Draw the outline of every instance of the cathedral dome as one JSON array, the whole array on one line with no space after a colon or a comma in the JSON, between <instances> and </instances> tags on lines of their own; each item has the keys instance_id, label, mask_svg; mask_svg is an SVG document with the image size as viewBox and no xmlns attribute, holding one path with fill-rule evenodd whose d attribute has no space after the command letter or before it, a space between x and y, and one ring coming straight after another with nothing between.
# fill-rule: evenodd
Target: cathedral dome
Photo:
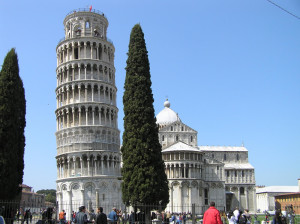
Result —
<instances>
[{"instance_id":1,"label":"cathedral dome","mask_svg":"<svg viewBox=\"0 0 300 224\"><path fill-rule=\"evenodd\" d=\"M180 121L180 117L179 119L177 112L176 114L171 108L170 110L170 103L167 98L167 100L164 103L164 107L165 107L161 112L160 111L156 117L157 121L156 123L160 125L167 125L176 121Z\"/></svg>"}]
</instances>

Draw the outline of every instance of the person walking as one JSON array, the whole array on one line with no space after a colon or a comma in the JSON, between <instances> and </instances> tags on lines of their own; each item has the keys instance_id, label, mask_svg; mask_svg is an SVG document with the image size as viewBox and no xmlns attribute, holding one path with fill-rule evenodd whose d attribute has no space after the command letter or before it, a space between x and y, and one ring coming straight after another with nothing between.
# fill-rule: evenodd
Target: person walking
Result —
<instances>
[{"instance_id":1,"label":"person walking","mask_svg":"<svg viewBox=\"0 0 300 224\"><path fill-rule=\"evenodd\" d=\"M233 211L229 211L227 215L227 217L229 224L235 224L236 222L235 215L234 217Z\"/></svg>"},{"instance_id":2,"label":"person walking","mask_svg":"<svg viewBox=\"0 0 300 224\"><path fill-rule=\"evenodd\" d=\"M133 211L131 211L131 213L129 217L129 224L134 224L135 222L135 215Z\"/></svg>"},{"instance_id":3,"label":"person walking","mask_svg":"<svg viewBox=\"0 0 300 224\"><path fill-rule=\"evenodd\" d=\"M280 211L276 210L275 215L273 219L273 224L282 224L282 220L281 216Z\"/></svg>"},{"instance_id":4,"label":"person walking","mask_svg":"<svg viewBox=\"0 0 300 224\"><path fill-rule=\"evenodd\" d=\"M117 213L116 212L116 208L115 207L111 209L113 210L109 213L108 218L109 218L111 223L116 224L118 220Z\"/></svg>"},{"instance_id":5,"label":"person walking","mask_svg":"<svg viewBox=\"0 0 300 224\"><path fill-rule=\"evenodd\" d=\"M89 220L91 221L95 221L96 219L96 213L95 215L93 208L89 214Z\"/></svg>"},{"instance_id":6,"label":"person walking","mask_svg":"<svg viewBox=\"0 0 300 224\"><path fill-rule=\"evenodd\" d=\"M75 221L76 224L85 224L89 223L88 218L87 220L86 210L85 206L81 206L79 209L79 212L76 214Z\"/></svg>"},{"instance_id":7,"label":"person walking","mask_svg":"<svg viewBox=\"0 0 300 224\"><path fill-rule=\"evenodd\" d=\"M222 224L222 223L219 211L215 208L215 202L211 202L210 205L209 210L208 208L204 214L203 220L203 224Z\"/></svg>"},{"instance_id":8,"label":"person walking","mask_svg":"<svg viewBox=\"0 0 300 224\"><path fill-rule=\"evenodd\" d=\"M240 214L240 212L237 206L236 208L233 212L233 213L235 217L235 221L236 219L235 223L238 223L239 218Z\"/></svg>"},{"instance_id":9,"label":"person walking","mask_svg":"<svg viewBox=\"0 0 300 224\"><path fill-rule=\"evenodd\" d=\"M26 224L28 224L31 213L29 208L28 210L25 211L24 219L26 222Z\"/></svg>"},{"instance_id":10,"label":"person walking","mask_svg":"<svg viewBox=\"0 0 300 224\"><path fill-rule=\"evenodd\" d=\"M66 218L65 214L66 216L65 210L62 210L59 214L59 218L60 224L65 224L66 222Z\"/></svg>"},{"instance_id":11,"label":"person walking","mask_svg":"<svg viewBox=\"0 0 300 224\"><path fill-rule=\"evenodd\" d=\"M103 213L103 209L102 207L98 207L97 212L97 214L95 224L107 224L107 217L105 213Z\"/></svg>"}]
</instances>

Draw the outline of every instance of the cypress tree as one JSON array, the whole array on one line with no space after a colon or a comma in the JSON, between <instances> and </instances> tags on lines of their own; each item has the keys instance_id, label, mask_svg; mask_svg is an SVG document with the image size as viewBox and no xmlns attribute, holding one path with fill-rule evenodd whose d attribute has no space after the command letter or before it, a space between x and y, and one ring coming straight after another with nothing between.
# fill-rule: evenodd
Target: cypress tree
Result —
<instances>
[{"instance_id":1,"label":"cypress tree","mask_svg":"<svg viewBox=\"0 0 300 224\"><path fill-rule=\"evenodd\" d=\"M154 101L151 86L151 81L150 68L144 35L141 26L138 24L132 28L130 39L125 80L123 101L124 107L124 123L123 144L121 149L123 161L122 176L123 176L122 191L123 200L126 205L161 205L163 209L169 203L168 181L164 169L164 162L162 159L161 146L158 137L158 128L156 121L153 105ZM151 206L147 208L154 209L155 207Z\"/></svg>"},{"instance_id":2,"label":"cypress tree","mask_svg":"<svg viewBox=\"0 0 300 224\"><path fill-rule=\"evenodd\" d=\"M18 58L15 49L11 49L5 57L0 74L0 200L16 200L20 199L21 194L21 185L23 181L24 158L24 153L25 141L24 130L26 123L25 119L26 109L26 102L24 92L23 83L19 75Z\"/></svg>"}]
</instances>

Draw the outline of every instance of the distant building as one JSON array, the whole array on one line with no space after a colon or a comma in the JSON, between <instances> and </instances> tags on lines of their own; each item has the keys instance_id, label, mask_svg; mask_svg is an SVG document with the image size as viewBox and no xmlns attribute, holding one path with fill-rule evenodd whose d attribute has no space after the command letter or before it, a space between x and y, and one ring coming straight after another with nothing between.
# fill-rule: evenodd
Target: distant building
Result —
<instances>
[{"instance_id":1,"label":"distant building","mask_svg":"<svg viewBox=\"0 0 300 224\"><path fill-rule=\"evenodd\" d=\"M24 210L30 209L31 212L40 212L40 209L44 207L45 207L45 196L42 194L38 194L34 192L30 186L23 184L22 185L22 194L20 203L20 207L24 208Z\"/></svg>"},{"instance_id":2,"label":"distant building","mask_svg":"<svg viewBox=\"0 0 300 224\"><path fill-rule=\"evenodd\" d=\"M279 195L293 194L299 192L299 186L269 186L267 187L258 188L257 187L256 192L257 210L258 208L261 212L266 211L274 211L275 209L275 197Z\"/></svg>"},{"instance_id":3,"label":"distant building","mask_svg":"<svg viewBox=\"0 0 300 224\"><path fill-rule=\"evenodd\" d=\"M289 207L290 208L294 210L295 214L300 215L300 179L298 179L298 191L295 193L280 194L275 196L275 207L276 209L280 209L283 211L287 211Z\"/></svg>"},{"instance_id":4,"label":"distant building","mask_svg":"<svg viewBox=\"0 0 300 224\"><path fill-rule=\"evenodd\" d=\"M156 116L159 129L159 139L162 146L162 153L165 164L165 171L168 177L169 185L170 202L166 210L173 212L187 212L191 211L191 205L196 204L196 213L201 213L205 211L209 205L209 201L215 201L218 209L227 211L232 210L236 207L243 209L248 209L251 211L256 211L255 179L254 167L248 161L248 151L243 145L239 147L225 146L198 146L197 141L197 131L188 126L182 122L177 113L170 109L170 102L167 100L164 104L164 109Z\"/></svg>"}]
</instances>

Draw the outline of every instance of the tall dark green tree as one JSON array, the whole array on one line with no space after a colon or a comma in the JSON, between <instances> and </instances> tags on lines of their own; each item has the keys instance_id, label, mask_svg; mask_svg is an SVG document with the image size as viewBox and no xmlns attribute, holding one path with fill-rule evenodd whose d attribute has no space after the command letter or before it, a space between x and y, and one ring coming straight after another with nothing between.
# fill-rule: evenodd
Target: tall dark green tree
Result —
<instances>
[{"instance_id":1,"label":"tall dark green tree","mask_svg":"<svg viewBox=\"0 0 300 224\"><path fill-rule=\"evenodd\" d=\"M150 68L144 35L141 26L138 24L133 27L131 32L126 71L126 76L124 88L125 90L123 98L124 110L124 123L123 144L121 149L123 160L122 177L123 175L122 191L124 204L130 205L148 205L153 204L165 207L169 201L168 182L164 169L164 162L162 159L161 146L158 137L158 128L156 121L153 105L154 101L151 86L151 81Z\"/></svg>"},{"instance_id":2,"label":"tall dark green tree","mask_svg":"<svg viewBox=\"0 0 300 224\"><path fill-rule=\"evenodd\" d=\"M0 200L19 200L21 189L20 185L23 183L24 155L25 140L24 131L26 123L25 119L26 109L26 103L23 85L23 83L19 75L18 57L14 49L11 49L5 57L0 74Z\"/></svg>"}]
</instances>

